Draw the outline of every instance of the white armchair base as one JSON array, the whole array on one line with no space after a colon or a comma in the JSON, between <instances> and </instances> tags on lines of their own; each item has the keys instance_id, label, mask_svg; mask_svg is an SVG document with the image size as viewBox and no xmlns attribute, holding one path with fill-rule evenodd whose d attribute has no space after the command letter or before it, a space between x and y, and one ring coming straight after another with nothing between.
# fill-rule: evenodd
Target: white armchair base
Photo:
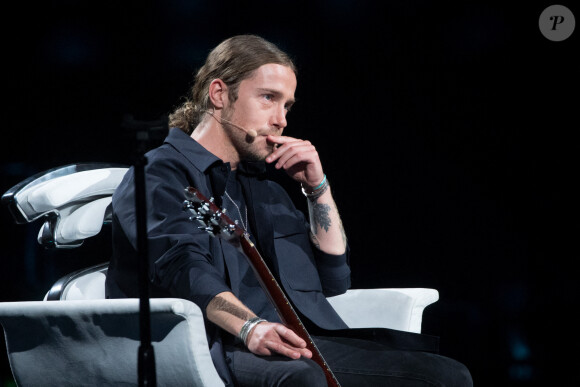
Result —
<instances>
[{"instance_id":1,"label":"white armchair base","mask_svg":"<svg viewBox=\"0 0 580 387\"><path fill-rule=\"evenodd\" d=\"M350 328L365 328L374 327L387 328L417 333L421 332L422 315L425 307L437 301L439 297L438 291L434 289L422 288L395 288L391 289L383 288L379 289L352 289L341 295L327 298L328 300L341 317Z\"/></svg>"},{"instance_id":2,"label":"white armchair base","mask_svg":"<svg viewBox=\"0 0 580 387\"><path fill-rule=\"evenodd\" d=\"M137 385L137 354L140 343L139 328L139 303L137 299L78 299L62 301L0 302L0 322L4 327L9 358L15 381L22 386L45 386L48 380L51 385L68 386L88 385L111 386ZM155 354L157 381L158 386L223 386L211 360L201 310L194 303L181 299L150 299L151 311L152 341ZM328 299L347 324L352 327L381 327L414 332L420 332L423 309L439 297L435 289L356 289ZM72 293L77 298L81 298L82 293ZM98 277L92 277L92 283L98 282Z\"/></svg>"},{"instance_id":3,"label":"white armchair base","mask_svg":"<svg viewBox=\"0 0 580 387\"><path fill-rule=\"evenodd\" d=\"M140 345L139 326L139 299L119 299L113 300L14 302L0 304L0 321L4 327L11 368L16 382L21 386L78 386L82 385L103 386L136 386L138 381L137 368L138 349ZM178 299L151 299L152 342L154 349L158 386L223 386L211 359L200 309L189 301Z\"/></svg>"}]
</instances>

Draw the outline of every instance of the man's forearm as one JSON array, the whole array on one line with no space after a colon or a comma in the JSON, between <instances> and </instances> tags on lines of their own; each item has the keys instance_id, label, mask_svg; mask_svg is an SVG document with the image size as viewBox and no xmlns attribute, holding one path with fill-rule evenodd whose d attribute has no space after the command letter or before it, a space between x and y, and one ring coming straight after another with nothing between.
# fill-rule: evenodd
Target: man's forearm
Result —
<instances>
[{"instance_id":1,"label":"man's forearm","mask_svg":"<svg viewBox=\"0 0 580 387\"><path fill-rule=\"evenodd\" d=\"M338 210L329 188L319 197L314 199L308 197L308 206L311 229L311 237L314 244L321 250L329 254L339 255L344 253L346 249L346 236Z\"/></svg>"},{"instance_id":2,"label":"man's forearm","mask_svg":"<svg viewBox=\"0 0 580 387\"><path fill-rule=\"evenodd\" d=\"M244 305L233 293L227 292L222 292L215 296L209 303L206 309L208 319L223 329L235 336L238 335L244 323L248 320L256 316L253 312Z\"/></svg>"},{"instance_id":3,"label":"man's forearm","mask_svg":"<svg viewBox=\"0 0 580 387\"><path fill-rule=\"evenodd\" d=\"M240 336L240 333L245 323L250 323L245 329L245 338L241 337L247 347L251 352L261 356L270 355L275 352L282 355L295 359L302 357L312 358L312 353L306 346L306 342L290 329L279 323L270 323L264 320L256 321L253 325L248 320L257 316L230 292L222 292L217 295L211 300L206 309L207 316L210 320L223 329L235 336Z\"/></svg>"}]
</instances>

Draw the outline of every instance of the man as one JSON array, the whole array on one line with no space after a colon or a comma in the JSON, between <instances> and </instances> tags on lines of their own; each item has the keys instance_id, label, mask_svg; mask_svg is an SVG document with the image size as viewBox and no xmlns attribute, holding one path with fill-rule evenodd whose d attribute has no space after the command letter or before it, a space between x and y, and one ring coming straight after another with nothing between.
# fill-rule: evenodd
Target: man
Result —
<instances>
[{"instance_id":1,"label":"man","mask_svg":"<svg viewBox=\"0 0 580 387\"><path fill-rule=\"evenodd\" d=\"M298 335L283 325L243 256L232 246L197 229L182 209L183 189L191 185L210 197L247 231L292 303L342 385L472 385L469 373L461 364L433 353L399 350L386 338L379 343L361 338L340 319L324 297L343 293L351 286L347 244L343 227L316 149L307 141L282 135L297 85L295 67L290 58L273 44L253 35L242 35L225 40L212 51L197 74L190 98L170 116L170 132L163 145L149 153L146 174L151 291L153 297L177 297L193 300L204 312L212 358L221 377L228 384L244 386L270 385L325 386L323 370L311 360L312 354ZM133 174L131 170L113 195L113 253L107 279L107 297L136 297L138 293ZM301 187L308 201L309 223L281 187L264 177L266 163L286 171ZM420 335L407 334L396 339L406 348L425 349ZM389 332L386 336L392 337L398 332Z\"/></svg>"}]
</instances>

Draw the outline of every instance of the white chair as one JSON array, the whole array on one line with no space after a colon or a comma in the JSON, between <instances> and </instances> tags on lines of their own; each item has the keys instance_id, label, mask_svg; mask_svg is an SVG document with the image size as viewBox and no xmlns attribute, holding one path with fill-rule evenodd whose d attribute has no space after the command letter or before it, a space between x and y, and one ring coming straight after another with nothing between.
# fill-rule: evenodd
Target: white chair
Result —
<instances>
[{"instance_id":1,"label":"white chair","mask_svg":"<svg viewBox=\"0 0 580 387\"><path fill-rule=\"evenodd\" d=\"M137 385L137 355L140 344L139 327L139 299L104 300L104 282L106 275L107 263L70 274L56 282L42 301L8 302L0 303L0 322L4 329L9 360L15 381L22 386ZM2 200L9 208L18 223L30 222L41 217L47 218L39 234L39 243L58 248L67 248L80 245L84 239L97 234L109 216L110 197L126 171L126 167L99 164L64 166L30 178L6 192ZM155 357L158 386L224 386L211 360L201 311L197 305L185 299L164 298L150 300L151 312L152 341ZM423 309L438 299L438 291L433 289L414 288L410 289L356 289L339 296L328 298L331 304L350 327L382 327L420 333Z\"/></svg>"}]
</instances>

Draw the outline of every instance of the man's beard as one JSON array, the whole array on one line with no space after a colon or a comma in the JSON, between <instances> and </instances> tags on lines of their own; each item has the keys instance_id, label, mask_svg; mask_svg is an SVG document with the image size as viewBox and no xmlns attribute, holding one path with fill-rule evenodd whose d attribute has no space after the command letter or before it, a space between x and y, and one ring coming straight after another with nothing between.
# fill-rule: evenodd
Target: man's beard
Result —
<instances>
[{"instance_id":1,"label":"man's beard","mask_svg":"<svg viewBox=\"0 0 580 387\"><path fill-rule=\"evenodd\" d=\"M221 125L226 133L227 133L241 160L252 161L264 161L267 155L260 153L258 149L255 148L254 144L255 138L251 137L243 130L232 125L222 121ZM222 116L225 121L230 121L235 123L232 118L234 113L234 108L227 107L223 109Z\"/></svg>"}]
</instances>

